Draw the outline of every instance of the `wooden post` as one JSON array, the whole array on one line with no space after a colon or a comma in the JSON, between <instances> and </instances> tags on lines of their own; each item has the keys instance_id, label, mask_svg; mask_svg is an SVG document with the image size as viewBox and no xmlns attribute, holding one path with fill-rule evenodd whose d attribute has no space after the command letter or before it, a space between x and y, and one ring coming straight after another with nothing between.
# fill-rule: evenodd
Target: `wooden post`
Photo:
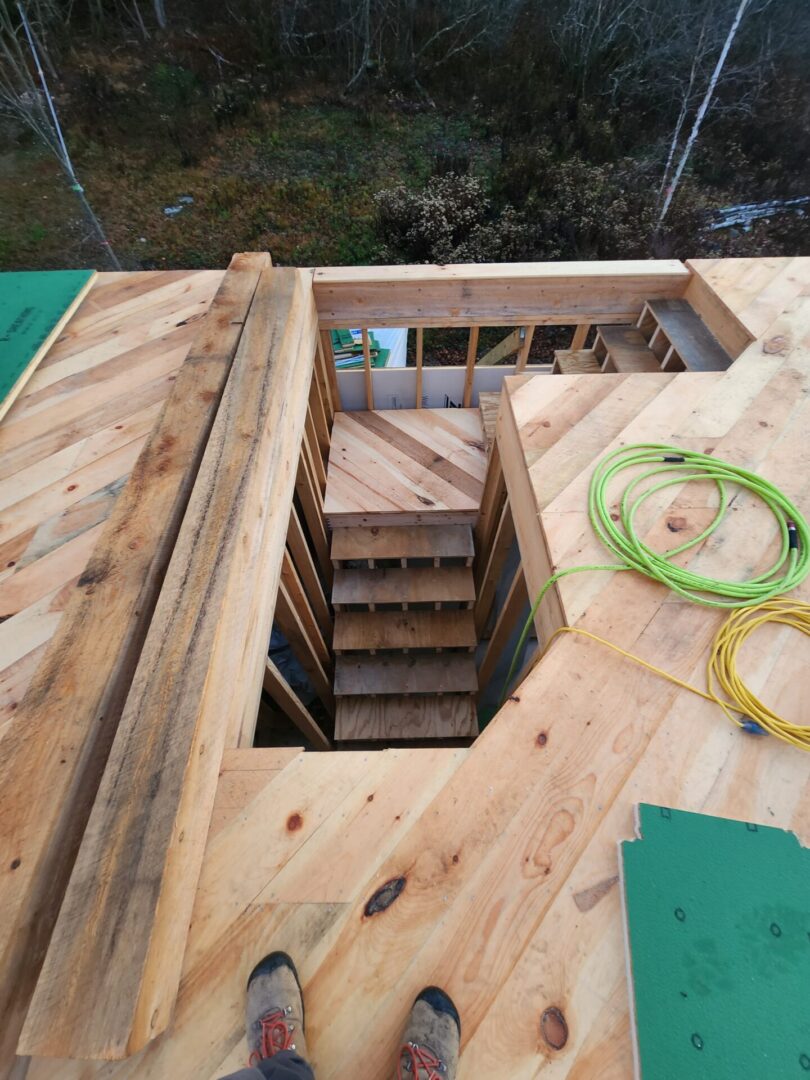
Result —
<instances>
[{"instance_id":1,"label":"wooden post","mask_svg":"<svg viewBox=\"0 0 810 1080\"><path fill-rule=\"evenodd\" d=\"M423 365L423 344L424 330L421 326L416 329L416 409L422 408Z\"/></svg>"},{"instance_id":2,"label":"wooden post","mask_svg":"<svg viewBox=\"0 0 810 1080\"><path fill-rule=\"evenodd\" d=\"M463 406L469 409L472 399L474 374L479 334L480 329L477 325L470 328L469 335L463 398Z\"/></svg>"},{"instance_id":3,"label":"wooden post","mask_svg":"<svg viewBox=\"0 0 810 1080\"><path fill-rule=\"evenodd\" d=\"M370 411L374 409L374 400L369 338L368 329L361 329L364 363L364 373L367 408Z\"/></svg>"},{"instance_id":4,"label":"wooden post","mask_svg":"<svg viewBox=\"0 0 810 1080\"><path fill-rule=\"evenodd\" d=\"M267 658L263 684L265 690L297 728L312 744L318 750L328 751L332 749L331 743L298 696L289 685L273 661Z\"/></svg>"},{"instance_id":5,"label":"wooden post","mask_svg":"<svg viewBox=\"0 0 810 1080\"><path fill-rule=\"evenodd\" d=\"M581 323L576 326L570 347L570 351L576 351L584 349L588 334L590 330L590 323Z\"/></svg>"},{"instance_id":6,"label":"wooden post","mask_svg":"<svg viewBox=\"0 0 810 1080\"><path fill-rule=\"evenodd\" d=\"M479 670L479 687L483 690L491 679L497 665L502 657L517 626L521 613L527 602L526 584L522 565L519 565L515 574L508 593L500 612Z\"/></svg>"},{"instance_id":7,"label":"wooden post","mask_svg":"<svg viewBox=\"0 0 810 1080\"><path fill-rule=\"evenodd\" d=\"M536 328L534 325L530 325L525 328L525 338L517 359L515 367L515 375L525 370L528 360L534 334Z\"/></svg>"},{"instance_id":8,"label":"wooden post","mask_svg":"<svg viewBox=\"0 0 810 1080\"><path fill-rule=\"evenodd\" d=\"M319 335L319 357L322 361L322 365L316 365L316 373L321 381L321 385L325 401L330 412L330 421L333 417L334 412L342 410L341 400L330 330L322 330Z\"/></svg>"}]
</instances>

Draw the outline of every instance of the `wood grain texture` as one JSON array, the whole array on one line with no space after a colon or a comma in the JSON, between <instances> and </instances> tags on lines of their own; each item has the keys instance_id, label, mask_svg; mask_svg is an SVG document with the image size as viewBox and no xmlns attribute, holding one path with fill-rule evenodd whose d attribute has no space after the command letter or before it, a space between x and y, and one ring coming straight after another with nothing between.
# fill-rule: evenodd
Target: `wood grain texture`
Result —
<instances>
[{"instance_id":1,"label":"wood grain texture","mask_svg":"<svg viewBox=\"0 0 810 1080\"><path fill-rule=\"evenodd\" d=\"M264 688L287 716L316 749L326 751L332 749L330 741L304 704L291 688L273 661L267 658L263 684Z\"/></svg>"},{"instance_id":2,"label":"wood grain texture","mask_svg":"<svg viewBox=\"0 0 810 1080\"><path fill-rule=\"evenodd\" d=\"M585 373L596 374L601 372L601 366L592 349L583 349L579 350L555 350L552 368L552 374L574 374Z\"/></svg>"},{"instance_id":3,"label":"wood grain texture","mask_svg":"<svg viewBox=\"0 0 810 1080\"><path fill-rule=\"evenodd\" d=\"M387 694L433 694L475 692L478 685L474 661L468 654L418 655L342 656L337 658L335 668L335 692L336 696Z\"/></svg>"},{"instance_id":4,"label":"wood grain texture","mask_svg":"<svg viewBox=\"0 0 810 1080\"><path fill-rule=\"evenodd\" d=\"M358 650L423 648L473 648L477 643L472 612L468 610L417 611L402 612L394 611L370 612L338 612L335 617L334 652Z\"/></svg>"},{"instance_id":5,"label":"wood grain texture","mask_svg":"<svg viewBox=\"0 0 810 1080\"><path fill-rule=\"evenodd\" d=\"M113 513L101 531L88 565L86 548L48 568L52 595L62 593L64 615L46 624L22 591L14 599L17 640L23 620L36 626L37 636L28 636L29 655L53 637L3 737L1 834L5 853L0 888L2 974L0 984L0 1010L4 1016L0 1062L12 1054L87 819L219 399L259 273L237 258L236 269L222 280L211 320L181 331L180 354L195 339L185 365L172 383L163 377L155 402L169 394L169 399L139 456L136 451L146 435L142 427L130 428L130 453L78 491L79 501L68 504L50 497L43 442L47 432L64 473L60 482L70 495L72 467L95 468L108 459L114 431L144 403L137 391L139 371L133 348L154 330L148 307L161 287L141 293L132 323L123 314L132 300L103 305L113 287L103 275L0 429L4 453L22 465L28 448L32 458L25 471L30 493L5 519L29 522L14 557L15 571L7 583ZM117 355L102 337L105 360L93 367L86 401L65 417L64 404L74 402L73 383L94 357L94 319L100 302L108 335L117 336ZM187 274L171 283L172 302L202 304L200 289ZM127 357L130 405L119 400L124 386L117 356ZM28 516L23 504L31 499L39 505L40 521ZM213 281L206 282L205 307L211 302ZM120 483L137 457L131 477L121 492ZM102 378L107 363L117 368L109 379ZM16 684L13 705L26 684ZM60 591L78 576L68 595ZM36 593L49 585L40 580Z\"/></svg>"},{"instance_id":6,"label":"wood grain texture","mask_svg":"<svg viewBox=\"0 0 810 1080\"><path fill-rule=\"evenodd\" d=\"M331 557L335 564L370 558L374 560L402 560L435 559L472 560L474 551L472 533L468 525L432 525L428 526L378 526L335 528L332 533Z\"/></svg>"},{"instance_id":7,"label":"wood grain texture","mask_svg":"<svg viewBox=\"0 0 810 1080\"><path fill-rule=\"evenodd\" d=\"M294 456L302 436L318 326L311 295L300 272L267 270L261 275L110 755L20 1043L24 1051L113 1058L131 1053L166 1027L174 1004L185 942L226 733L249 699L257 706L260 690L239 677L255 672L254 650L266 651L288 520L269 513L272 506L289 506L294 478ZM273 570L262 575L264 588L254 592L254 577L264 564ZM166 710L174 717L171 726L160 721Z\"/></svg>"},{"instance_id":8,"label":"wood grain texture","mask_svg":"<svg viewBox=\"0 0 810 1080\"><path fill-rule=\"evenodd\" d=\"M327 521L332 528L350 525L403 525L427 522L458 524L475 521L486 471L486 451L478 409L423 409L337 413L333 430L324 509Z\"/></svg>"},{"instance_id":9,"label":"wood grain texture","mask_svg":"<svg viewBox=\"0 0 810 1080\"><path fill-rule=\"evenodd\" d=\"M713 336L700 318L685 300L673 301L652 301L647 305L647 309L659 325L687 370L696 371L725 371L733 360Z\"/></svg>"},{"instance_id":10,"label":"wood grain texture","mask_svg":"<svg viewBox=\"0 0 810 1080\"><path fill-rule=\"evenodd\" d=\"M644 372L656 372L660 370L660 365L656 356L648 347L647 342L639 330L634 327L616 326L599 326L593 349L594 354L602 364L602 371L625 373Z\"/></svg>"},{"instance_id":11,"label":"wood grain texture","mask_svg":"<svg viewBox=\"0 0 810 1080\"><path fill-rule=\"evenodd\" d=\"M690 279L689 271L676 260L610 262L494 264L431 266L351 267L317 268L314 273L314 288L321 325L326 328L357 326L495 326L597 322L634 322L646 299L681 297Z\"/></svg>"},{"instance_id":12,"label":"wood grain texture","mask_svg":"<svg viewBox=\"0 0 810 1080\"><path fill-rule=\"evenodd\" d=\"M365 570L361 569L340 569L335 572L332 599L334 604L389 604L444 603L453 602L471 605L476 596L471 568L464 566L447 566L443 567L415 567Z\"/></svg>"},{"instance_id":13,"label":"wood grain texture","mask_svg":"<svg viewBox=\"0 0 810 1080\"><path fill-rule=\"evenodd\" d=\"M478 732L474 699L470 694L448 694L435 697L421 697L417 696L343 697L338 699L336 717L336 740L347 741L378 740L391 741L403 740L473 738Z\"/></svg>"}]
</instances>

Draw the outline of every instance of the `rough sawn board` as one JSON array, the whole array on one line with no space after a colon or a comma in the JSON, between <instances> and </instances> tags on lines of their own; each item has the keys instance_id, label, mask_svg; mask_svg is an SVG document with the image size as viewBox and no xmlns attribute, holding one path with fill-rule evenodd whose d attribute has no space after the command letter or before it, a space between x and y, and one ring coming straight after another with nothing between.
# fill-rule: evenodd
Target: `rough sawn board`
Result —
<instances>
[{"instance_id":1,"label":"rough sawn board","mask_svg":"<svg viewBox=\"0 0 810 1080\"><path fill-rule=\"evenodd\" d=\"M810 1012L807 1005L810 982L810 851L802 848L794 833L760 825L642 804L637 809L638 840L620 844L634 1028L636 1076L648 1080L785 1080L810 1074Z\"/></svg>"}]
</instances>

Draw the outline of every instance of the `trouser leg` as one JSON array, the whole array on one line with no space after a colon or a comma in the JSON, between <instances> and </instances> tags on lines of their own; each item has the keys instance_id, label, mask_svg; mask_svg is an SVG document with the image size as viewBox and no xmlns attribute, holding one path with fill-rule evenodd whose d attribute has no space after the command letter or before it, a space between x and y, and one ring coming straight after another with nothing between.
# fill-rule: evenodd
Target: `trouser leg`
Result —
<instances>
[{"instance_id":1,"label":"trouser leg","mask_svg":"<svg viewBox=\"0 0 810 1080\"><path fill-rule=\"evenodd\" d=\"M315 1080L313 1071L310 1065L293 1050L285 1050L277 1053L271 1058L260 1061L257 1066L244 1069L222 1078L222 1080Z\"/></svg>"}]
</instances>

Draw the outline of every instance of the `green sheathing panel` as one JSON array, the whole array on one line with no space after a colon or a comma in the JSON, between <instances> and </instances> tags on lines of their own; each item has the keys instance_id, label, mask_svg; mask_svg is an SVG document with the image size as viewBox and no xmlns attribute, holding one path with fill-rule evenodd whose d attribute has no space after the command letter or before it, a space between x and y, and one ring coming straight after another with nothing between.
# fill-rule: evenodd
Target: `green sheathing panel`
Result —
<instances>
[{"instance_id":1,"label":"green sheathing panel","mask_svg":"<svg viewBox=\"0 0 810 1080\"><path fill-rule=\"evenodd\" d=\"M641 804L639 810L638 840L620 844L632 1004L635 1012L636 1072L644 1080L785 1080L810 1078L810 850L802 848L794 834L774 828Z\"/></svg>"},{"instance_id":2,"label":"green sheathing panel","mask_svg":"<svg viewBox=\"0 0 810 1080\"><path fill-rule=\"evenodd\" d=\"M21 387L21 382L44 353L44 346L80 296L84 293L96 271L77 270L44 272L9 272L0 274L0 417L3 413L6 400L13 398Z\"/></svg>"}]
</instances>

